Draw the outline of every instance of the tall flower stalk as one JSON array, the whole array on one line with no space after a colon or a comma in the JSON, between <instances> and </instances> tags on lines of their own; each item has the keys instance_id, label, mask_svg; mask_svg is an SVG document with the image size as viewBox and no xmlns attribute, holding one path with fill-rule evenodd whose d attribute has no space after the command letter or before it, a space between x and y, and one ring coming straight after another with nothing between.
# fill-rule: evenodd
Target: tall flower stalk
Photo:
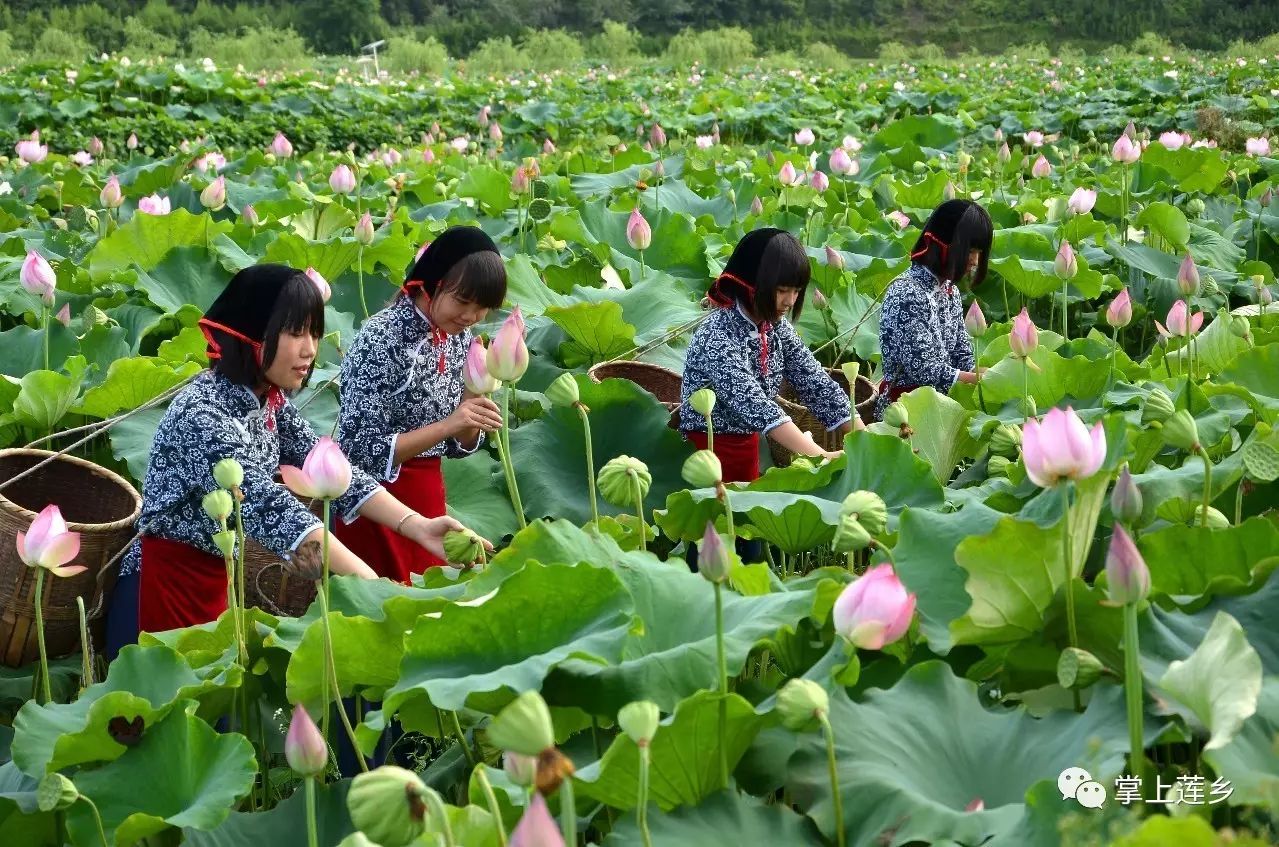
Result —
<instances>
[{"instance_id":1,"label":"tall flower stalk","mask_svg":"<svg viewBox=\"0 0 1279 847\"><path fill-rule=\"evenodd\" d=\"M487 351L485 360L488 373L496 382L498 386L506 385L501 408L502 425L497 434L497 443L508 490L520 529L527 527L510 449L509 416L510 398L515 389L515 385L528 369L529 355L525 341L525 325L520 309L517 305L495 335Z\"/></svg>"},{"instance_id":2,"label":"tall flower stalk","mask_svg":"<svg viewBox=\"0 0 1279 847\"><path fill-rule=\"evenodd\" d=\"M789 680L778 693L776 709L780 715L784 726L793 731L805 731L815 719L821 727L827 754L828 777L830 782L837 847L844 847L846 840L842 798L839 785L834 729L829 719L829 696L823 688L812 680L797 678Z\"/></svg>"},{"instance_id":3,"label":"tall flower stalk","mask_svg":"<svg viewBox=\"0 0 1279 847\"><path fill-rule=\"evenodd\" d=\"M588 490L593 522L597 527L599 523L598 498L596 489L593 448L593 441L589 415L589 408L581 402L579 386L571 373L563 373L544 392L552 404L559 406L573 406L577 411L583 424Z\"/></svg>"},{"instance_id":4,"label":"tall flower stalk","mask_svg":"<svg viewBox=\"0 0 1279 847\"><path fill-rule=\"evenodd\" d=\"M721 782L727 788L729 775L727 761L727 716L728 676L724 638L723 605L723 584L730 576L732 565L729 549L715 529L713 522L708 522L699 550L698 567L700 574L713 584L715 603L717 672L717 687L719 692L718 727L718 745Z\"/></svg>"},{"instance_id":5,"label":"tall flower stalk","mask_svg":"<svg viewBox=\"0 0 1279 847\"><path fill-rule=\"evenodd\" d=\"M1109 604L1123 606L1124 622L1124 648L1125 667L1124 680L1126 711L1130 740L1129 762L1130 772L1140 778L1145 772L1143 716L1143 683L1140 666L1138 608L1150 592L1150 573L1135 544L1122 525L1116 522L1105 564Z\"/></svg>"},{"instance_id":6,"label":"tall flower stalk","mask_svg":"<svg viewBox=\"0 0 1279 847\"><path fill-rule=\"evenodd\" d=\"M285 741L285 757L290 767L304 780L305 786L308 847L319 847L316 809L315 782L327 770L329 750L326 741L303 706L299 704L295 707Z\"/></svg>"},{"instance_id":7,"label":"tall flower stalk","mask_svg":"<svg viewBox=\"0 0 1279 847\"><path fill-rule=\"evenodd\" d=\"M18 532L15 539L18 556L27 566L36 569L34 601L39 659L39 703L52 703L51 682L44 633L43 608L43 590L46 571L58 577L69 577L86 571L87 567L70 564L80 553L80 533L69 531L58 506L49 503L36 517L26 532Z\"/></svg>"},{"instance_id":8,"label":"tall flower stalk","mask_svg":"<svg viewBox=\"0 0 1279 847\"><path fill-rule=\"evenodd\" d=\"M657 705L649 701L639 701L628 704L618 712L618 724L626 735L636 744L640 757L637 799L637 821L644 847L652 847L652 839L648 824L648 814L651 758L650 747L653 739L659 727L660 713Z\"/></svg>"}]
</instances>

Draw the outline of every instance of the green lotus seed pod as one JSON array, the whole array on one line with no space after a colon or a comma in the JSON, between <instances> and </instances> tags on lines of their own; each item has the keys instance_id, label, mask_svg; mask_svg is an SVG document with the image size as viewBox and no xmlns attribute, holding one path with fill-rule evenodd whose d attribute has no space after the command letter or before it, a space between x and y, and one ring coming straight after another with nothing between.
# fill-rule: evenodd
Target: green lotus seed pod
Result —
<instances>
[{"instance_id":1,"label":"green lotus seed pod","mask_svg":"<svg viewBox=\"0 0 1279 847\"><path fill-rule=\"evenodd\" d=\"M1264 441L1251 441L1243 448L1242 456L1245 467L1249 476L1260 482L1272 482L1279 477L1279 450Z\"/></svg>"},{"instance_id":2,"label":"green lotus seed pod","mask_svg":"<svg viewBox=\"0 0 1279 847\"><path fill-rule=\"evenodd\" d=\"M216 522L220 523L230 516L234 508L234 503L229 492L224 489L216 489L206 494L202 500L202 507L206 514Z\"/></svg>"},{"instance_id":3,"label":"green lotus seed pod","mask_svg":"<svg viewBox=\"0 0 1279 847\"><path fill-rule=\"evenodd\" d=\"M832 549L838 553L848 553L862 550L870 545L872 538L863 525L852 514L843 518L836 529L832 543Z\"/></svg>"},{"instance_id":4,"label":"green lotus seed pod","mask_svg":"<svg viewBox=\"0 0 1279 847\"><path fill-rule=\"evenodd\" d=\"M532 190L534 198L539 199L549 199L550 195L550 185L544 179L537 179L532 182Z\"/></svg>"},{"instance_id":5,"label":"green lotus seed pod","mask_svg":"<svg viewBox=\"0 0 1279 847\"><path fill-rule=\"evenodd\" d=\"M370 772L358 774L353 780L347 796L347 804L352 823L370 839L383 847L406 847L425 831L426 799L428 788L414 772L392 765L384 765Z\"/></svg>"},{"instance_id":6,"label":"green lotus seed pod","mask_svg":"<svg viewBox=\"0 0 1279 847\"><path fill-rule=\"evenodd\" d=\"M1092 685L1100 678L1103 668L1101 661L1094 655L1084 650L1072 647L1064 650L1060 656L1057 667L1058 683L1064 688L1071 690L1082 690Z\"/></svg>"},{"instance_id":7,"label":"green lotus seed pod","mask_svg":"<svg viewBox=\"0 0 1279 847\"><path fill-rule=\"evenodd\" d=\"M555 406L572 406L580 401L580 391L577 381L571 373L564 373L555 379L545 391L547 397Z\"/></svg>"},{"instance_id":8,"label":"green lotus seed pod","mask_svg":"<svg viewBox=\"0 0 1279 847\"><path fill-rule=\"evenodd\" d=\"M1206 526L1211 529L1220 529L1229 528L1231 524L1228 518L1220 511L1214 507L1209 506L1207 512ZM1203 505L1199 504L1195 508L1192 520L1192 526L1199 526L1204 523L1203 519L1204 511Z\"/></svg>"},{"instance_id":9,"label":"green lotus seed pod","mask_svg":"<svg viewBox=\"0 0 1279 847\"><path fill-rule=\"evenodd\" d=\"M1187 213L1193 216L1199 216L1204 213L1206 206L1204 201L1199 198L1193 198L1186 202L1185 207Z\"/></svg>"},{"instance_id":10,"label":"green lotus seed pod","mask_svg":"<svg viewBox=\"0 0 1279 847\"><path fill-rule=\"evenodd\" d=\"M886 407L883 417L883 422L893 427L900 427L905 425L909 425L909 415L905 406L899 402L893 402Z\"/></svg>"},{"instance_id":11,"label":"green lotus seed pod","mask_svg":"<svg viewBox=\"0 0 1279 847\"><path fill-rule=\"evenodd\" d=\"M1160 389L1155 389L1147 396L1143 405L1142 418L1142 423L1147 424L1155 422L1162 423L1168 420L1175 413L1175 407L1171 398L1167 393Z\"/></svg>"},{"instance_id":12,"label":"green lotus seed pod","mask_svg":"<svg viewBox=\"0 0 1279 847\"><path fill-rule=\"evenodd\" d=\"M788 681L777 694L776 709L785 727L793 731L802 731L821 715L829 713L829 696L821 686L812 680L795 678Z\"/></svg>"},{"instance_id":13,"label":"green lotus seed pod","mask_svg":"<svg viewBox=\"0 0 1279 847\"><path fill-rule=\"evenodd\" d=\"M81 797L73 781L59 772L46 773L39 783L37 789L37 805L40 810L46 812L68 809Z\"/></svg>"},{"instance_id":14,"label":"green lotus seed pod","mask_svg":"<svg viewBox=\"0 0 1279 847\"><path fill-rule=\"evenodd\" d=\"M719 459L711 450L697 450L684 463L682 470L682 476L687 483L696 488L704 488L716 486L722 479L722 467Z\"/></svg>"},{"instance_id":15,"label":"green lotus seed pod","mask_svg":"<svg viewBox=\"0 0 1279 847\"><path fill-rule=\"evenodd\" d=\"M1201 277L1199 292L1200 296L1207 297L1215 296L1220 293L1220 288L1212 277L1206 274Z\"/></svg>"},{"instance_id":16,"label":"green lotus seed pod","mask_svg":"<svg viewBox=\"0 0 1279 847\"><path fill-rule=\"evenodd\" d=\"M239 487L243 483L244 475L243 469L239 462L233 458L225 458L216 463L213 470L214 480L223 488L229 490Z\"/></svg>"},{"instance_id":17,"label":"green lotus seed pod","mask_svg":"<svg viewBox=\"0 0 1279 847\"><path fill-rule=\"evenodd\" d=\"M860 490L850 493L841 504L841 516L853 516L872 536L876 536L884 532L887 528L887 514L886 505L882 498L876 493L864 490Z\"/></svg>"},{"instance_id":18,"label":"green lotus seed pod","mask_svg":"<svg viewBox=\"0 0 1279 847\"><path fill-rule=\"evenodd\" d=\"M1022 443L1023 432L1021 428L1015 424L1003 423L998 426L992 435L989 446L991 452L1001 456L1015 457Z\"/></svg>"},{"instance_id":19,"label":"green lotus seed pod","mask_svg":"<svg viewBox=\"0 0 1279 847\"><path fill-rule=\"evenodd\" d=\"M637 701L629 704L621 709L618 714L618 724L625 734L639 746L647 746L652 740L659 726L660 718L660 712L657 705L649 701Z\"/></svg>"},{"instance_id":20,"label":"green lotus seed pod","mask_svg":"<svg viewBox=\"0 0 1279 847\"><path fill-rule=\"evenodd\" d=\"M1188 410L1182 409L1177 411L1163 423L1163 434L1165 442L1175 447L1190 451L1195 449L1199 442L1196 422Z\"/></svg>"},{"instance_id":21,"label":"green lotus seed pod","mask_svg":"<svg viewBox=\"0 0 1279 847\"><path fill-rule=\"evenodd\" d=\"M611 459L600 471L598 477L599 492L609 503L620 508L635 507L635 485L638 480L640 498L646 496L651 484L651 476L645 463L638 459L623 455Z\"/></svg>"},{"instance_id":22,"label":"green lotus seed pod","mask_svg":"<svg viewBox=\"0 0 1279 847\"><path fill-rule=\"evenodd\" d=\"M532 220L539 221L544 221L550 218L553 210L551 204L547 199L541 198L536 198L530 202L528 209L529 216Z\"/></svg>"},{"instance_id":23,"label":"green lotus seed pod","mask_svg":"<svg viewBox=\"0 0 1279 847\"><path fill-rule=\"evenodd\" d=\"M1012 460L1004 456L998 455L993 455L988 459L987 468L987 472L989 477L1003 476L1007 476L1008 468L1013 464Z\"/></svg>"},{"instance_id":24,"label":"green lotus seed pod","mask_svg":"<svg viewBox=\"0 0 1279 847\"><path fill-rule=\"evenodd\" d=\"M812 471L816 466L810 457L801 455L794 455L790 462L789 467L796 468Z\"/></svg>"},{"instance_id":25,"label":"green lotus seed pod","mask_svg":"<svg viewBox=\"0 0 1279 847\"><path fill-rule=\"evenodd\" d=\"M1248 318L1242 315L1232 315L1230 319L1229 328L1233 335L1239 338L1249 338L1251 334L1250 330L1251 326Z\"/></svg>"},{"instance_id":26,"label":"green lotus seed pod","mask_svg":"<svg viewBox=\"0 0 1279 847\"><path fill-rule=\"evenodd\" d=\"M443 547L448 562L453 564L468 565L478 560L483 552L483 543L479 536L469 529L464 529L459 531L451 531L446 534L443 540Z\"/></svg>"},{"instance_id":27,"label":"green lotus seed pod","mask_svg":"<svg viewBox=\"0 0 1279 847\"><path fill-rule=\"evenodd\" d=\"M554 747L554 731L549 709L540 694L535 691L527 691L503 708L489 724L487 734L489 742L500 749L528 756L538 756L544 751Z\"/></svg>"},{"instance_id":28,"label":"green lotus seed pod","mask_svg":"<svg viewBox=\"0 0 1279 847\"><path fill-rule=\"evenodd\" d=\"M693 392L689 399L689 403L692 408L704 417L709 417L714 409L716 402L716 396L713 390L707 388L703 388Z\"/></svg>"},{"instance_id":29,"label":"green lotus seed pod","mask_svg":"<svg viewBox=\"0 0 1279 847\"><path fill-rule=\"evenodd\" d=\"M233 530L226 530L213 534L212 540L224 557L235 556L236 534Z\"/></svg>"}]
</instances>

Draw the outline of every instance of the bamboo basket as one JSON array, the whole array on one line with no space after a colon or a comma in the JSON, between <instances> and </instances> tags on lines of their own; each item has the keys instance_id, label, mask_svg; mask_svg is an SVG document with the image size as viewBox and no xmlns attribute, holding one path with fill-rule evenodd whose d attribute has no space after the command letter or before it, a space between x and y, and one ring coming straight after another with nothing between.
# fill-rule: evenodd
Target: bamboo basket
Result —
<instances>
[{"instance_id":1,"label":"bamboo basket","mask_svg":"<svg viewBox=\"0 0 1279 847\"><path fill-rule=\"evenodd\" d=\"M817 419L808 408L801 404L792 386L783 380L777 399L779 405L801 431L811 432L814 440L827 451L842 450L843 436L836 432L826 432L826 425ZM868 426L874 419L874 411L878 395L877 387L862 375L857 375L854 411ZM774 465L784 467L789 465L793 457L793 452L769 438L769 448ZM839 368L826 368L827 372L845 392L849 392L848 379Z\"/></svg>"},{"instance_id":2,"label":"bamboo basket","mask_svg":"<svg viewBox=\"0 0 1279 847\"><path fill-rule=\"evenodd\" d=\"M668 410L671 414L669 425L672 429L678 429L678 409L681 403L682 376L666 368L649 363L634 361L614 361L597 364L589 370L588 374L593 383L600 383L606 379L616 378L629 380L655 396Z\"/></svg>"},{"instance_id":3,"label":"bamboo basket","mask_svg":"<svg viewBox=\"0 0 1279 847\"><path fill-rule=\"evenodd\" d=\"M80 552L71 564L83 566L88 570L71 577L46 576L42 601L46 649L50 658L64 656L81 649L77 596L84 598L93 650L102 650L105 640L105 611L118 574L118 567L106 567L134 537L134 526L141 512L141 496L126 479L109 470L75 456L61 455L40 470L0 492L0 664L18 668L39 659L34 601L36 571L21 561L16 550L16 533L26 531L39 512L51 503L58 506L69 530L80 533ZM0 450L0 481L7 480L56 454L50 451L16 448Z\"/></svg>"},{"instance_id":4,"label":"bamboo basket","mask_svg":"<svg viewBox=\"0 0 1279 847\"><path fill-rule=\"evenodd\" d=\"M288 563L271 551L267 549L251 538L246 537L244 566L246 605L263 609L272 615L294 617L302 617L316 597L316 588L314 580L289 573ZM302 501L318 517L322 517L319 501L309 503Z\"/></svg>"}]
</instances>

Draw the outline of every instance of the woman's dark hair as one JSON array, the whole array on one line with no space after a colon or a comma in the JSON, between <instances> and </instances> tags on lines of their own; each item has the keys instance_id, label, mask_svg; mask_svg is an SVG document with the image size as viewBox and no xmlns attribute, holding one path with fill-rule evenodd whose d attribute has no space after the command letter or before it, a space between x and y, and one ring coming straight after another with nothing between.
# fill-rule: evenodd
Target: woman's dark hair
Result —
<instances>
[{"instance_id":1,"label":"woman's dark hair","mask_svg":"<svg viewBox=\"0 0 1279 847\"><path fill-rule=\"evenodd\" d=\"M306 331L319 340L324 334L324 302L316 285L302 272L297 272L288 279L280 290L273 310L267 321L262 343L262 362L259 366L255 349L248 343L216 329L211 330L220 346L221 356L214 361L213 369L227 377L231 382L255 388L265 379L265 370L270 367L277 352L279 335L283 332L299 333ZM309 384L310 372L302 386Z\"/></svg>"},{"instance_id":2,"label":"woman's dark hair","mask_svg":"<svg viewBox=\"0 0 1279 847\"><path fill-rule=\"evenodd\" d=\"M507 280L505 266L496 244L481 228L467 225L457 225L447 229L419 254L406 278L404 290L408 294L416 287L432 298L439 292L451 290L457 298L478 304L489 309L500 307L505 299Z\"/></svg>"},{"instance_id":3,"label":"woman's dark hair","mask_svg":"<svg viewBox=\"0 0 1279 847\"><path fill-rule=\"evenodd\" d=\"M489 251L479 251L468 255L456 262L428 294L434 295L439 292L450 292L460 300L476 303L488 309L499 308L505 300L507 288L507 276L505 264L500 254Z\"/></svg>"},{"instance_id":4,"label":"woman's dark hair","mask_svg":"<svg viewBox=\"0 0 1279 847\"><path fill-rule=\"evenodd\" d=\"M757 317L775 314L777 288L799 288L800 295L791 311L791 320L798 320L801 315L807 286L811 277L811 268L808 256L802 244L791 233L780 230L754 230L738 242L718 284L723 293L749 306ZM742 288L732 277L740 279L753 287L753 292Z\"/></svg>"},{"instance_id":5,"label":"woman's dark hair","mask_svg":"<svg viewBox=\"0 0 1279 847\"><path fill-rule=\"evenodd\" d=\"M975 287L985 280L993 238L993 224L986 210L976 202L955 198L943 203L931 214L911 252L911 259L935 273L940 280L957 281L966 271L970 251L977 248L982 253L971 284Z\"/></svg>"}]
</instances>

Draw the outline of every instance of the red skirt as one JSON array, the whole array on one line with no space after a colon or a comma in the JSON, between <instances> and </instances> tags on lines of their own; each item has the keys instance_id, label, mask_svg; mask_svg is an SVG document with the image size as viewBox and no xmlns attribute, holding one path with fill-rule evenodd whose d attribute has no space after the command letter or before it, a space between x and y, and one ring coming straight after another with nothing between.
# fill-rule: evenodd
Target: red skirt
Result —
<instances>
[{"instance_id":1,"label":"red skirt","mask_svg":"<svg viewBox=\"0 0 1279 847\"><path fill-rule=\"evenodd\" d=\"M335 536L379 575L407 585L411 574L423 572L426 568L443 565L444 561L430 554L419 545L389 528L364 518L348 525L336 520L334 530ZM403 464L396 481L382 484L390 493L407 506L429 519L446 515L445 488L440 458L412 458Z\"/></svg>"},{"instance_id":2,"label":"red skirt","mask_svg":"<svg viewBox=\"0 0 1279 847\"><path fill-rule=\"evenodd\" d=\"M227 608L228 578L224 559L204 552L185 543L143 535L142 539L138 618L140 631L158 632L215 621Z\"/></svg>"},{"instance_id":3,"label":"red skirt","mask_svg":"<svg viewBox=\"0 0 1279 847\"><path fill-rule=\"evenodd\" d=\"M759 456L759 433L747 435L716 433L714 437L714 452L721 464L724 482L749 482L758 479L760 475ZM707 433L699 431L690 431L685 433L687 439L700 449L707 449Z\"/></svg>"},{"instance_id":4,"label":"red skirt","mask_svg":"<svg viewBox=\"0 0 1279 847\"><path fill-rule=\"evenodd\" d=\"M879 393L882 395L887 394L888 402L894 402L899 399L902 395L922 386L911 384L896 385L886 380L881 380L879 387Z\"/></svg>"}]
</instances>

